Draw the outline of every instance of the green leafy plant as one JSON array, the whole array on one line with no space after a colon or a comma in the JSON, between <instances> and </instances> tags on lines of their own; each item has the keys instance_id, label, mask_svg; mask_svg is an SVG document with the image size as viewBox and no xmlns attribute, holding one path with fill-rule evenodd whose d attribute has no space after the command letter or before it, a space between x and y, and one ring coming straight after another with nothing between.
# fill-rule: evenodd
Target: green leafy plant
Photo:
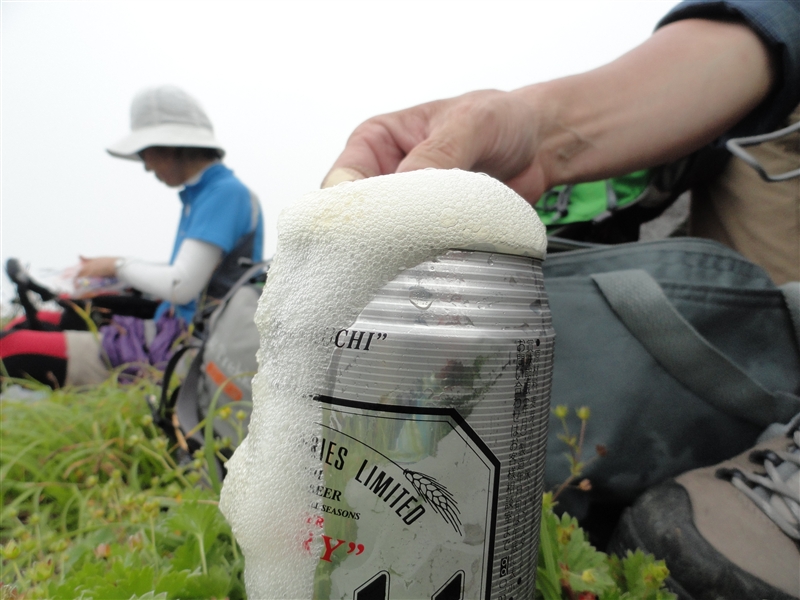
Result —
<instances>
[{"instance_id":1,"label":"green leafy plant","mask_svg":"<svg viewBox=\"0 0 800 600\"><path fill-rule=\"evenodd\" d=\"M220 484L207 466L231 442L211 438L210 420L199 425L208 444L193 456L180 453L154 425L145 399L160 392L153 376L122 384L115 377L100 386L55 390L29 382L11 382L25 387L19 399L8 393L0 402L0 469L1 488L0 539L2 600L37 598L99 599L244 598L243 558L217 505ZM547 600L667 600L675 597L662 588L668 572L664 563L636 551L621 559L594 550L574 518L555 515L553 495L547 494L543 500L536 598ZM574 471L568 484L579 478L584 465L579 453L589 417L588 411L577 411L582 430L573 437L566 427L566 414L561 414ZM226 406L216 409L216 397L210 410L216 417L228 419L241 431L245 413Z\"/></svg>"},{"instance_id":2,"label":"green leafy plant","mask_svg":"<svg viewBox=\"0 0 800 600\"><path fill-rule=\"evenodd\" d=\"M159 392L154 383L143 378L124 386L114 378L101 385L77 389L52 390L23 381L27 393L19 400L3 399L0 405L0 476L2 480L2 512L0 516L3 598L244 598L243 560L225 520L217 508L218 492L200 484L208 478L205 452L178 460L166 437L154 426L145 397Z\"/></svg>"},{"instance_id":3,"label":"green leafy plant","mask_svg":"<svg viewBox=\"0 0 800 600\"><path fill-rule=\"evenodd\" d=\"M543 498L540 528L540 539L536 586L536 599L551 600L671 600L678 598L663 587L669 572L664 562L640 551L629 552L622 558L601 552L591 545L576 519L565 513L559 517L554 510L557 496L578 479L577 489L587 492L591 490L591 481L581 477L587 465L606 455L606 448L599 444L595 449L596 455L587 461L582 459L585 436L591 414L588 407L576 408L575 415L580 421L579 433L574 434L568 425L569 407L560 404L552 410L563 427L557 438L567 447L565 455L570 465L570 476L552 493L546 493Z\"/></svg>"},{"instance_id":4,"label":"green leafy plant","mask_svg":"<svg viewBox=\"0 0 800 600\"><path fill-rule=\"evenodd\" d=\"M555 500L564 490L578 480L586 467L594 461L605 456L607 451L604 445L597 445L595 449L596 455L585 462L582 457L586 430L591 413L589 407L580 407L574 411L580 422L580 429L577 435L571 432L567 419L569 412L568 406L558 405L552 411L562 424L562 432L556 435L566 446L568 450L564 453L570 465L570 477L565 480L553 494ZM584 491L589 491L592 483L587 479L581 479L576 487Z\"/></svg>"},{"instance_id":5,"label":"green leafy plant","mask_svg":"<svg viewBox=\"0 0 800 600\"><path fill-rule=\"evenodd\" d=\"M587 540L576 519L565 514L560 517L555 514L552 494L547 493L543 499L539 553L537 569L537 600L676 600L676 596L664 589L663 585L669 573L663 561L656 561L653 556L644 554L640 551L630 552L622 559L597 551Z\"/></svg>"}]
</instances>

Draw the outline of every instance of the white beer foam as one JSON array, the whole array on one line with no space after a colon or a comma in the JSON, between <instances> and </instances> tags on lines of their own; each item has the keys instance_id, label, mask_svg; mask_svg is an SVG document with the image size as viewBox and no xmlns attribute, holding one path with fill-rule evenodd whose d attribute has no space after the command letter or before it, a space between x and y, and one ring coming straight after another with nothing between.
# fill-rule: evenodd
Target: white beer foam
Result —
<instances>
[{"instance_id":1,"label":"white beer foam","mask_svg":"<svg viewBox=\"0 0 800 600\"><path fill-rule=\"evenodd\" d=\"M313 469L319 466L304 440L319 434L320 410L309 398L319 391L334 346L325 343L330 331L349 327L378 290L402 271L452 249L471 249L544 258L546 247L546 231L531 206L515 192L490 176L457 170L425 170L372 178L310 193L279 215L277 249L255 318L261 335L258 372L253 381L253 406L248 435L229 462L220 505L245 555L245 584L250 598L311 598L314 573L320 556L319 545L303 546L313 528L306 521L315 515L309 505Z\"/></svg>"}]
</instances>

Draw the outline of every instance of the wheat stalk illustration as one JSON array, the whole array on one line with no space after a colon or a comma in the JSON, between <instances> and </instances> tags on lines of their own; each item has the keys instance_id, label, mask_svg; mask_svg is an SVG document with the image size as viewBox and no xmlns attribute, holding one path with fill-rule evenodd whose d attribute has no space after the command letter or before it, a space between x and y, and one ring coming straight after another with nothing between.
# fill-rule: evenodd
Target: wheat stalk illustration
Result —
<instances>
[{"instance_id":1,"label":"wheat stalk illustration","mask_svg":"<svg viewBox=\"0 0 800 600\"><path fill-rule=\"evenodd\" d=\"M440 482L431 476L422 473L404 469L403 474L417 492L433 509L437 513L447 522L452 525L459 535L463 535L461 529L461 524L459 516L460 512L453 496Z\"/></svg>"},{"instance_id":2,"label":"wheat stalk illustration","mask_svg":"<svg viewBox=\"0 0 800 600\"><path fill-rule=\"evenodd\" d=\"M316 423L317 425L336 432L357 442L368 448L394 465L403 472L404 477L409 481L414 489L427 504L449 524L453 527L458 534L463 536L457 503L453 495L448 491L446 487L433 477L423 473L406 469L377 449L351 435L322 423Z\"/></svg>"}]
</instances>

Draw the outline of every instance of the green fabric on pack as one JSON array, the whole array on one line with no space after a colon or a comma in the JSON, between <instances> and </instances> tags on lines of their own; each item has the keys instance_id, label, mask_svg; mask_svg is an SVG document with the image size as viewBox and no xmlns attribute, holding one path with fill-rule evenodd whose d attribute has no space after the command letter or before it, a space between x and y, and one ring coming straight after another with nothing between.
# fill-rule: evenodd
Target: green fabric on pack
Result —
<instances>
[{"instance_id":1,"label":"green fabric on pack","mask_svg":"<svg viewBox=\"0 0 800 600\"><path fill-rule=\"evenodd\" d=\"M545 193L539 200L534 207L543 223L550 229L572 223L592 221L635 203L644 196L650 182L650 170L641 170L621 177L600 181L557 186Z\"/></svg>"}]
</instances>

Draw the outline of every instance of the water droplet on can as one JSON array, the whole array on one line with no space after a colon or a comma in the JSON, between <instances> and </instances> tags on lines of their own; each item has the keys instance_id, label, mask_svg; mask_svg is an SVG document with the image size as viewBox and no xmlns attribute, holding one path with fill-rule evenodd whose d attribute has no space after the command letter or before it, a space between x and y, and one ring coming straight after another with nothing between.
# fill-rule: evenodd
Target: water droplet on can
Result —
<instances>
[{"instance_id":1,"label":"water droplet on can","mask_svg":"<svg viewBox=\"0 0 800 600\"><path fill-rule=\"evenodd\" d=\"M409 291L409 300L413 305L421 310L427 310L433 302L433 294L423 287L419 286L414 286Z\"/></svg>"}]
</instances>

